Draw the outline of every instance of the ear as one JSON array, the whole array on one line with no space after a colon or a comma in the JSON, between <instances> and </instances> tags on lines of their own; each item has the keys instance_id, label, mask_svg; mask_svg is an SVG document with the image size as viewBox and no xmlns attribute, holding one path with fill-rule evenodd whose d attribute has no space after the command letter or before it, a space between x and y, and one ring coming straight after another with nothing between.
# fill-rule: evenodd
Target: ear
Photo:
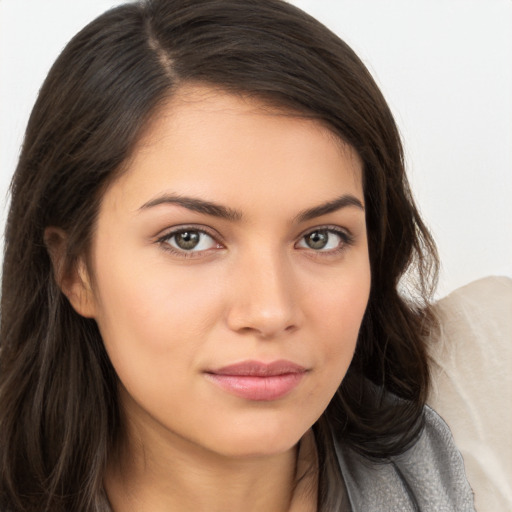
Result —
<instances>
[{"instance_id":1,"label":"ear","mask_svg":"<svg viewBox=\"0 0 512 512\"><path fill-rule=\"evenodd\" d=\"M69 269L66 261L67 245L67 234L62 229L54 227L47 227L44 232L44 241L52 262L55 278L59 287L77 313L88 318L94 318L96 310L96 303L88 270L83 258L79 258L73 266Z\"/></svg>"}]
</instances>

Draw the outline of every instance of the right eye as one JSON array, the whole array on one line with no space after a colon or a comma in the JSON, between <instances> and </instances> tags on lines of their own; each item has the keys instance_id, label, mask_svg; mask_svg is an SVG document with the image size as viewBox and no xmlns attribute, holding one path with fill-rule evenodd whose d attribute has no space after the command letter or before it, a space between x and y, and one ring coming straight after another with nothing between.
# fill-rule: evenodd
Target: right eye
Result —
<instances>
[{"instance_id":1,"label":"right eye","mask_svg":"<svg viewBox=\"0 0 512 512\"><path fill-rule=\"evenodd\" d=\"M217 248L221 248L221 245L210 235L204 231L196 228L180 228L169 233L159 239L159 242L171 246L167 249L181 253L197 253L211 249Z\"/></svg>"}]
</instances>

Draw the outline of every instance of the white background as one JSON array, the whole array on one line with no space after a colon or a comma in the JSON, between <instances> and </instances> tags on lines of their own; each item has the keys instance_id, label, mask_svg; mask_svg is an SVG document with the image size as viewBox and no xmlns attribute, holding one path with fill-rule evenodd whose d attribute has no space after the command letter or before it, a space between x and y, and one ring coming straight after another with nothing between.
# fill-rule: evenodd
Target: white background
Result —
<instances>
[{"instance_id":1,"label":"white background","mask_svg":"<svg viewBox=\"0 0 512 512\"><path fill-rule=\"evenodd\" d=\"M350 44L365 62L381 87L394 113L404 140L412 188L421 210L438 243L443 265L439 293L443 295L455 288L485 275L512 275L512 0L294 0L295 4L317 17ZM112 0L0 0L0 224L4 225L9 181L14 170L27 119L39 88L51 64L67 41L87 22L117 2Z\"/></svg>"}]
</instances>

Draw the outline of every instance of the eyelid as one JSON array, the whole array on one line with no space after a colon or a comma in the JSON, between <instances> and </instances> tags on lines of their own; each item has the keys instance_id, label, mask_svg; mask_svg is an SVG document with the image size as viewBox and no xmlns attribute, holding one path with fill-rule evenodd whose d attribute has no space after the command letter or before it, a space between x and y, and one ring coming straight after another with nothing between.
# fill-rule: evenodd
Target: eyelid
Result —
<instances>
[{"instance_id":1,"label":"eyelid","mask_svg":"<svg viewBox=\"0 0 512 512\"><path fill-rule=\"evenodd\" d=\"M347 228L338 225L332 224L327 224L323 225L316 225L308 228L299 234L298 239L302 238L307 235L315 231L320 231L324 230L336 233L348 238L352 238L353 236L352 232Z\"/></svg>"},{"instance_id":2,"label":"eyelid","mask_svg":"<svg viewBox=\"0 0 512 512\"><path fill-rule=\"evenodd\" d=\"M209 227L202 224L186 223L188 224L180 224L172 226L166 227L165 229L161 230L159 234L157 234L155 238L157 242L168 238L178 233L188 230L192 230L207 234L208 235L218 241L219 243L224 244L222 236L214 229Z\"/></svg>"}]
</instances>

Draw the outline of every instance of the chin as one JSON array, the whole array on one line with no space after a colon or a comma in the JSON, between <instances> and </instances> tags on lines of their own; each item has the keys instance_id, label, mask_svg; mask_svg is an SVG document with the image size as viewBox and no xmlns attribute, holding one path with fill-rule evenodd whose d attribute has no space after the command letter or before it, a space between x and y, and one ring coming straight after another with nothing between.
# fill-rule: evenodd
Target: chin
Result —
<instances>
[{"instance_id":1,"label":"chin","mask_svg":"<svg viewBox=\"0 0 512 512\"><path fill-rule=\"evenodd\" d=\"M292 442L274 442L267 439L250 440L244 439L239 442L230 442L226 446L217 448L217 450L222 449L220 454L228 458L235 459L253 459L276 456L284 453L294 448L300 439L300 437Z\"/></svg>"},{"instance_id":2,"label":"chin","mask_svg":"<svg viewBox=\"0 0 512 512\"><path fill-rule=\"evenodd\" d=\"M232 428L226 429L215 439L210 438L205 444L210 445L212 449L218 453L231 458L253 458L273 456L281 454L293 448L309 428L307 425L288 425L265 423L261 423L253 422L252 425L233 424Z\"/></svg>"}]
</instances>

